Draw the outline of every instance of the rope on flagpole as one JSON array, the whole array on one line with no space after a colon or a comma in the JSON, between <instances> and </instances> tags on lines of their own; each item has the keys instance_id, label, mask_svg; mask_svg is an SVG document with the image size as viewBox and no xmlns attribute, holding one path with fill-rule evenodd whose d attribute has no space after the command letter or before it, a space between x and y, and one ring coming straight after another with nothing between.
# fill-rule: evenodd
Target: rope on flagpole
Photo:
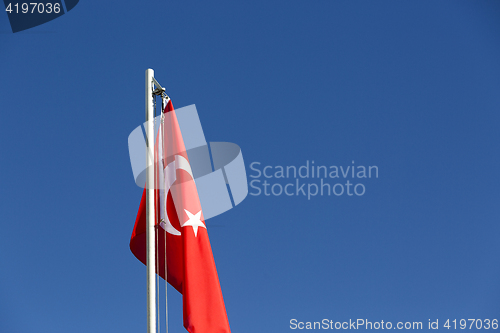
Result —
<instances>
[{"instance_id":1,"label":"rope on flagpole","mask_svg":"<svg viewBox=\"0 0 500 333\"><path fill-rule=\"evenodd\" d=\"M158 165L157 160L158 158L157 153L157 149L155 149L154 167L155 179L155 254L156 266L158 270L159 264L159 259L158 255L159 251L159 245L158 224L158 214L156 214L156 192L159 188ZM156 273L156 291L157 296L156 298L157 302L156 306L158 315L160 311L159 290L159 277ZM153 92L154 108L154 128L156 134L156 96ZM160 327L161 320L159 314L157 317L157 332L161 332ZM156 144L156 137L155 142Z\"/></svg>"},{"instance_id":2,"label":"rope on flagpole","mask_svg":"<svg viewBox=\"0 0 500 333\"><path fill-rule=\"evenodd\" d=\"M165 251L164 256L165 260L164 261L164 269L165 273L164 277L165 283L165 307L166 333L168 333L168 304L167 289L168 285L167 278L167 233L164 229L164 249ZM166 101L168 100L168 96L164 99L162 95L162 104L161 115L160 132L162 145L164 145L164 112L166 105ZM164 193L163 199L165 202L159 207L163 207L163 211L165 219L167 219L166 201L168 193ZM163 160L164 162L163 156L161 156L162 166L162 173L163 171ZM162 154L166 154L163 146L162 148Z\"/></svg>"},{"instance_id":3,"label":"rope on flagpole","mask_svg":"<svg viewBox=\"0 0 500 333\"><path fill-rule=\"evenodd\" d=\"M153 89L154 109L154 119L156 125L156 96L161 96L162 100L161 120L159 134L161 137L161 141L163 146L164 117L164 110L170 97L165 92L165 88L163 88L153 76L152 79L152 85L157 87ZM166 254L167 242L166 238L167 236L166 230L164 230L165 248L165 301L166 333L168 333L168 306L167 289L168 285L167 276L167 252ZM155 213L156 244L155 248L156 260L156 267L159 267L159 229L160 225L157 223L159 218ZM160 179L159 172L163 172L163 156L157 156L157 160L159 159L162 163L155 163L155 176L158 181ZM159 270L156 275L156 282L157 303L156 305L158 314L160 309L159 294ZM166 204L166 200L168 193L164 193L164 199L165 203L160 204L160 210L163 204L164 214L165 218L167 218ZM157 316L158 321L157 332L160 332L160 316ZM161 190L159 185L155 189L155 194L157 189ZM162 148L162 154L163 152L163 147ZM154 127L156 131L156 126Z\"/></svg>"}]
</instances>

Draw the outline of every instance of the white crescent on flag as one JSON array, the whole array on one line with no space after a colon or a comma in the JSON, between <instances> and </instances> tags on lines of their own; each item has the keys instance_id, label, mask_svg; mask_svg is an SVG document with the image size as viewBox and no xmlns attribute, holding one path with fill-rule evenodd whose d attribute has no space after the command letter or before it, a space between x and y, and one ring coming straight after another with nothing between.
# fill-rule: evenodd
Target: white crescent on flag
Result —
<instances>
[{"instance_id":1,"label":"white crescent on flag","mask_svg":"<svg viewBox=\"0 0 500 333\"><path fill-rule=\"evenodd\" d=\"M167 198L169 191L176 179L176 171L179 169L188 172L194 182L193 174L188 160L183 156L179 155L175 155L175 160L169 163L163 170L163 172L159 172L160 190L160 217L163 222L160 222L160 226L167 232L173 235L180 236L181 232L173 227L166 213L167 209ZM163 144L162 139L162 135L159 135L158 139L159 143L158 148L161 157Z\"/></svg>"}]
</instances>

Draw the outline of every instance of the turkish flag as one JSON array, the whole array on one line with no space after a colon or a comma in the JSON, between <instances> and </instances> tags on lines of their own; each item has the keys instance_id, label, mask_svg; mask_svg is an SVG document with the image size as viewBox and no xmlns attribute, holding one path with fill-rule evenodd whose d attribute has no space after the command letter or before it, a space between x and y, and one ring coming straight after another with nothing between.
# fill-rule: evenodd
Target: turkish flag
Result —
<instances>
[{"instance_id":1,"label":"turkish flag","mask_svg":"<svg viewBox=\"0 0 500 333\"><path fill-rule=\"evenodd\" d=\"M193 176L173 106L169 99L164 111L165 121L162 125L156 140L155 153L155 178L157 186L155 192L155 210L157 273L169 283L183 295L183 314L184 326L190 333L230 332L226 311L206 227ZM146 265L146 191L144 189L130 243L130 250L142 263ZM165 273L165 261L167 269Z\"/></svg>"}]
</instances>

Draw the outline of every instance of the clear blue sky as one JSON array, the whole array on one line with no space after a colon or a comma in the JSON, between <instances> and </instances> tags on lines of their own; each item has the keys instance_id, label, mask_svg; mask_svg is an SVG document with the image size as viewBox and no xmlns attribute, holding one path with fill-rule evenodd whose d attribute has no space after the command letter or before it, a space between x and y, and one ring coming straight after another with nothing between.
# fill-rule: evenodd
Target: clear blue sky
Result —
<instances>
[{"instance_id":1,"label":"clear blue sky","mask_svg":"<svg viewBox=\"0 0 500 333\"><path fill-rule=\"evenodd\" d=\"M146 332L146 269L131 253L128 246L142 190L134 184L126 143L129 133L144 121L144 71L151 66L177 107L196 104L207 140L236 142L241 148L249 176L257 174L249 168L252 161L271 166L303 166L307 161L326 166L377 165L380 177L350 181L366 185L365 195L353 196L248 196L238 207L207 222L232 332L291 332L289 319L304 321L364 319L374 321L439 321L465 318L500 319L500 128L500 1L254 1L244 4L233 1L188 2L184 1L81 1L72 11L49 23L13 35L6 14L0 14L0 142L1 146L0 332ZM170 288L170 332L183 332L181 296ZM270 178L268 182L284 185L297 180ZM325 179L331 184L347 180ZM309 184L318 179L298 179Z\"/></svg>"}]
</instances>

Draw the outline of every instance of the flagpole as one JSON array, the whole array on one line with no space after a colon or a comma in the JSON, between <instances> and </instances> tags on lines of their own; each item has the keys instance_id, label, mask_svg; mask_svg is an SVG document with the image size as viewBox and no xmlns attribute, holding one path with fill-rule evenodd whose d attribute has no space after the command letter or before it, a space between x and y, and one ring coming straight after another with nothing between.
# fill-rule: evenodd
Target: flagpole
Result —
<instances>
[{"instance_id":1,"label":"flagpole","mask_svg":"<svg viewBox=\"0 0 500 333\"><path fill-rule=\"evenodd\" d=\"M146 78L145 93L146 125L147 148L146 155L146 216L147 260L147 333L156 333L156 285L155 276L156 272L155 265L155 229L154 180L154 120L153 97L153 91L154 69L147 69L145 74Z\"/></svg>"}]
</instances>

